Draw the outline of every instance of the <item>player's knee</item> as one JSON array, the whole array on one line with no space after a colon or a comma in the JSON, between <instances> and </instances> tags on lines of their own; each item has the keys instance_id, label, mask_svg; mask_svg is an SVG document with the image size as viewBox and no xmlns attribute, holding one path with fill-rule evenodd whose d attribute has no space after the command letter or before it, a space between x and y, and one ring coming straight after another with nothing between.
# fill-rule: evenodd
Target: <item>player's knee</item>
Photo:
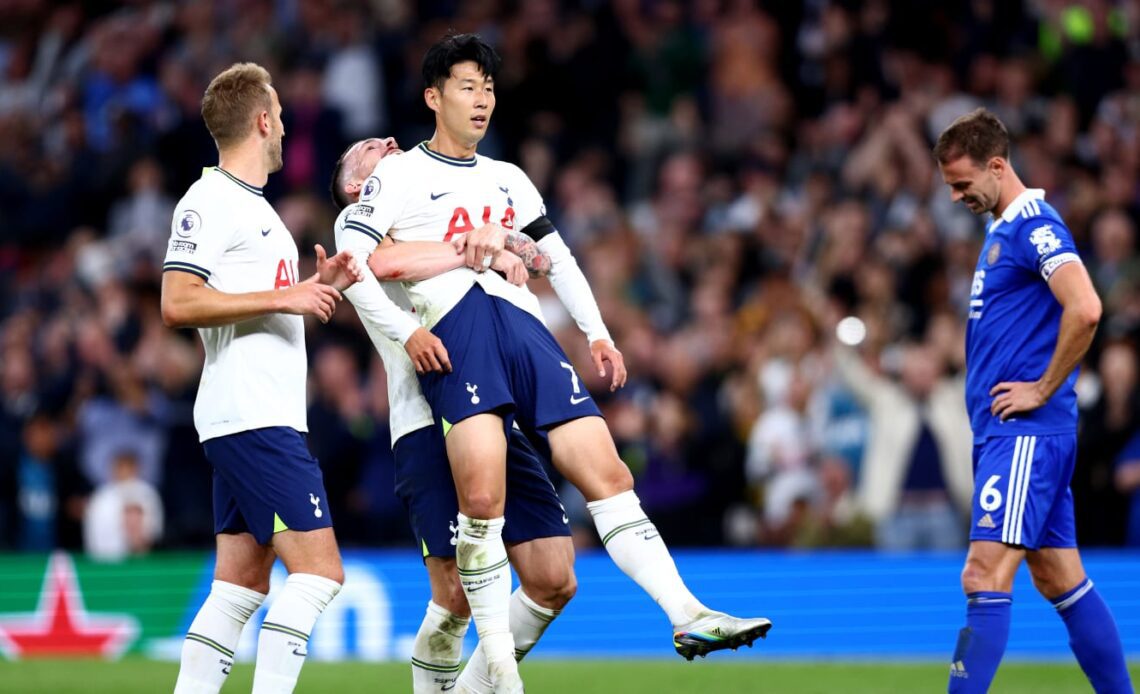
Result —
<instances>
[{"instance_id":1,"label":"player's knee","mask_svg":"<svg viewBox=\"0 0 1140 694\"><path fill-rule=\"evenodd\" d=\"M598 498L607 498L634 489L634 479L627 465L619 458L615 457L612 464L608 465L599 477L602 488L599 492Z\"/></svg>"},{"instance_id":2,"label":"player's knee","mask_svg":"<svg viewBox=\"0 0 1140 694\"><path fill-rule=\"evenodd\" d=\"M1073 580L1063 572L1055 570L1051 567L1037 566L1030 565L1030 573L1033 584L1040 594L1049 599L1062 595L1078 585L1081 580Z\"/></svg>"},{"instance_id":3,"label":"player's knee","mask_svg":"<svg viewBox=\"0 0 1140 694\"><path fill-rule=\"evenodd\" d=\"M470 616L470 610L468 602L457 576L454 583L447 585L439 594L433 595L433 600L438 604L453 614L461 618Z\"/></svg>"},{"instance_id":4,"label":"player's knee","mask_svg":"<svg viewBox=\"0 0 1140 694\"><path fill-rule=\"evenodd\" d=\"M461 505L464 514L470 518L481 519L490 519L503 516L503 499L498 495L488 492L477 491L464 494Z\"/></svg>"},{"instance_id":5,"label":"player's knee","mask_svg":"<svg viewBox=\"0 0 1140 694\"><path fill-rule=\"evenodd\" d=\"M974 558L968 558L961 575L961 583L964 593L968 594L981 591L990 591L997 590L997 581L993 572L982 562Z\"/></svg>"},{"instance_id":6,"label":"player's knee","mask_svg":"<svg viewBox=\"0 0 1140 694\"><path fill-rule=\"evenodd\" d=\"M552 609L560 610L573 598L577 590L577 581L573 570L569 568L552 567L529 580L523 589L527 596L542 606Z\"/></svg>"},{"instance_id":7,"label":"player's knee","mask_svg":"<svg viewBox=\"0 0 1140 694\"><path fill-rule=\"evenodd\" d=\"M263 578L251 579L239 584L248 589L264 595L268 595L270 588L270 582L268 577Z\"/></svg>"},{"instance_id":8,"label":"player's knee","mask_svg":"<svg viewBox=\"0 0 1140 694\"><path fill-rule=\"evenodd\" d=\"M224 582L239 586L263 594L268 594L270 587L270 577L268 571L262 571L255 567L248 567L237 571L232 569L216 571L215 578Z\"/></svg>"},{"instance_id":9,"label":"player's knee","mask_svg":"<svg viewBox=\"0 0 1140 694\"><path fill-rule=\"evenodd\" d=\"M326 572L324 572L324 577L337 583L343 586L345 579L345 575L343 565L338 565L338 566L331 568Z\"/></svg>"}]
</instances>

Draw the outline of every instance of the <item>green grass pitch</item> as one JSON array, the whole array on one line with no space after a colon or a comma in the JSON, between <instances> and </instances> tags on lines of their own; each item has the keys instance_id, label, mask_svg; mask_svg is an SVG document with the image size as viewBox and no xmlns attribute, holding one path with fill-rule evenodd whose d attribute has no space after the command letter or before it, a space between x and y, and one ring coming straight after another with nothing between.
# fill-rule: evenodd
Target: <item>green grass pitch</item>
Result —
<instances>
[{"instance_id":1,"label":"green grass pitch","mask_svg":"<svg viewBox=\"0 0 1140 694\"><path fill-rule=\"evenodd\" d=\"M628 661L561 661L536 659L521 666L528 691L537 694L578 694L605 693L630 694L751 692L781 694L883 694L945 691L948 667L940 663L871 663L762 661L753 663L681 662L644 660ZM115 663L91 661L30 661L14 663L0 661L0 690L8 694L128 694L172 691L178 664L131 658ZM409 666L399 663L372 664L315 662L306 664L296 691L300 694L369 694L411 691ZM996 694L1092 692L1076 664L1010 662L1003 665L991 690ZM222 694L249 692L252 680L252 664L238 663ZM1140 663L1131 667L1134 681L1140 676Z\"/></svg>"}]
</instances>

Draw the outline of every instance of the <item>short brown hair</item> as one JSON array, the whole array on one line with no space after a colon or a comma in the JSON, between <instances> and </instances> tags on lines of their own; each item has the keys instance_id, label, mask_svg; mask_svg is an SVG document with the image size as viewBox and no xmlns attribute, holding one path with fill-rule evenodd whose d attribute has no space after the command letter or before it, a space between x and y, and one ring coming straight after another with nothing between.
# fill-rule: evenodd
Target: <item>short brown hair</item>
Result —
<instances>
[{"instance_id":1,"label":"short brown hair","mask_svg":"<svg viewBox=\"0 0 1140 694\"><path fill-rule=\"evenodd\" d=\"M976 164L983 167L990 158L997 156L1008 159L1010 146L1008 131L1002 122L991 112L983 108L979 108L954 120L940 135L934 149L934 154L939 164L945 164L967 155Z\"/></svg>"},{"instance_id":2,"label":"short brown hair","mask_svg":"<svg viewBox=\"0 0 1140 694\"><path fill-rule=\"evenodd\" d=\"M271 78L267 70L256 63L236 63L216 76L207 87L202 103L201 112L206 125L218 147L222 148L239 142L248 135L252 127L252 117L261 111L270 111L272 104L269 89Z\"/></svg>"}]
</instances>

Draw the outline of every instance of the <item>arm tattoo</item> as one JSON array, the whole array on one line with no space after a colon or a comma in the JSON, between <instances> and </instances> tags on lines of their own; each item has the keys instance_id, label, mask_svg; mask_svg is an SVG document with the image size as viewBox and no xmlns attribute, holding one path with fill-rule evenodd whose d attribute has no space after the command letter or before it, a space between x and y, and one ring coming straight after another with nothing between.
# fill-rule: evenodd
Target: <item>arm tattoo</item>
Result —
<instances>
[{"instance_id":1,"label":"arm tattoo","mask_svg":"<svg viewBox=\"0 0 1140 694\"><path fill-rule=\"evenodd\" d=\"M513 253L523 260L531 278L547 276L551 269L551 259L538 248L536 242L528 236L516 231L508 231L504 249Z\"/></svg>"}]
</instances>

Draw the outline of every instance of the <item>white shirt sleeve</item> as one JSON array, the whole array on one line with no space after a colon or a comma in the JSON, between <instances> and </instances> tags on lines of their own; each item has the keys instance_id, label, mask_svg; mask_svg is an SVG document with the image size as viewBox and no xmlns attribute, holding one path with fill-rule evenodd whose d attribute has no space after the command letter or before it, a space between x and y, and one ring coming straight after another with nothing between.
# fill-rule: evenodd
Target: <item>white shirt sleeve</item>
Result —
<instances>
[{"instance_id":1,"label":"white shirt sleeve","mask_svg":"<svg viewBox=\"0 0 1140 694\"><path fill-rule=\"evenodd\" d=\"M561 302L591 343L602 338L612 343L612 339L603 319L589 284L572 254L558 232L554 231L538 241L537 245L540 250L548 255L551 261L551 269L548 278Z\"/></svg>"},{"instance_id":2,"label":"white shirt sleeve","mask_svg":"<svg viewBox=\"0 0 1140 694\"><path fill-rule=\"evenodd\" d=\"M557 231L553 231L537 241L538 248L551 258L551 269L548 278L560 301L590 342L601 339L612 341L588 282L568 247ZM523 171L514 165L509 165L512 170L511 194L515 211L516 229L520 231L547 214L541 195Z\"/></svg>"},{"instance_id":3,"label":"white shirt sleeve","mask_svg":"<svg viewBox=\"0 0 1140 694\"><path fill-rule=\"evenodd\" d=\"M170 239L163 267L164 272L173 270L191 273L208 282L222 255L232 243L233 228L217 205L209 205L201 196L187 195L180 200L172 218Z\"/></svg>"},{"instance_id":4,"label":"white shirt sleeve","mask_svg":"<svg viewBox=\"0 0 1140 694\"><path fill-rule=\"evenodd\" d=\"M345 228L371 238L375 243L379 243L402 215L407 198L404 189L407 183L406 176L402 177L398 160L402 155L390 155L379 161L369 177L363 182L358 202L347 207L342 213Z\"/></svg>"},{"instance_id":5,"label":"white shirt sleeve","mask_svg":"<svg viewBox=\"0 0 1140 694\"><path fill-rule=\"evenodd\" d=\"M345 294L352 303L361 321L373 327L386 337L403 345L415 330L421 327L417 320L394 303L368 268L368 258L378 245L378 239L354 226L349 226L348 219L360 216L358 211L353 209L361 204L354 204L345 209L338 220L335 229L335 239L338 252L350 251L365 272L364 280L345 290Z\"/></svg>"}]
</instances>

